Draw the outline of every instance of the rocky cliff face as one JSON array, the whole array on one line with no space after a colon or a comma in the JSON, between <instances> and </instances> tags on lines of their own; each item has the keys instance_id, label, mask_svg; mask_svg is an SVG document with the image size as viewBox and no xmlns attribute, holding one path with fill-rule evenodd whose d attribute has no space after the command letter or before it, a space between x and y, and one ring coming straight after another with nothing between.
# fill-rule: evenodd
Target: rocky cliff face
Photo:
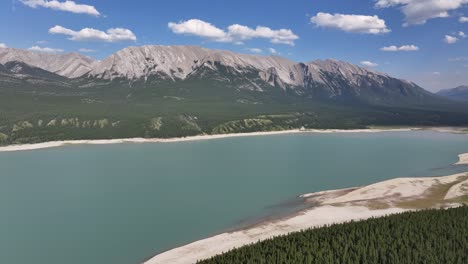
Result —
<instances>
[{"instance_id":1,"label":"rocky cliff face","mask_svg":"<svg viewBox=\"0 0 468 264\"><path fill-rule=\"evenodd\" d=\"M0 64L5 64L9 62L21 62L68 78L76 78L86 74L92 70L92 66L95 62L95 60L89 57L77 53L61 54L51 54L18 49L10 48L0 48Z\"/></svg>"},{"instance_id":2,"label":"rocky cliff face","mask_svg":"<svg viewBox=\"0 0 468 264\"><path fill-rule=\"evenodd\" d=\"M101 61L96 61L90 58L76 53L64 54L48 54L15 49L0 49L0 64L5 65L12 62L21 62L67 78L75 78L95 80L109 81L122 80L128 83L136 82L143 83L150 79L176 82L197 79L205 79L209 81L224 82L228 86L246 90L261 91L273 88L291 92L304 97L345 98L351 97L369 101L380 102L391 100L396 101L400 98L407 99L425 100L433 96L412 82L396 79L386 74L354 65L346 62L334 60L318 60L305 63L299 63L277 56L271 56L249 55L220 50L214 50L193 46L143 46L139 47L129 47L121 50Z\"/></svg>"}]
</instances>

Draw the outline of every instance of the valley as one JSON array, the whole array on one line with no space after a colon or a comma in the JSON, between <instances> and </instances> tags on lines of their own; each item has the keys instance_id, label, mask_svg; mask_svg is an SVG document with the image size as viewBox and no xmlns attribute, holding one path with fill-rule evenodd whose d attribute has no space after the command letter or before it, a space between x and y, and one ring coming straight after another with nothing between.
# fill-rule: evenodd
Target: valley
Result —
<instances>
[{"instance_id":1,"label":"valley","mask_svg":"<svg viewBox=\"0 0 468 264\"><path fill-rule=\"evenodd\" d=\"M236 53L189 46L144 46L127 48L102 61L97 61L75 54L44 54L14 49L0 49L0 100L0 144L5 145L64 140L131 138L135 137L152 138L180 137L207 134L241 133L260 131L274 131L304 128L309 129L359 129L375 125L386 126L462 126L468 124L468 108L463 102L456 102L427 92L413 83L393 78L385 74L336 60L315 61L306 64L293 62L276 56L245 55Z\"/></svg>"}]
</instances>

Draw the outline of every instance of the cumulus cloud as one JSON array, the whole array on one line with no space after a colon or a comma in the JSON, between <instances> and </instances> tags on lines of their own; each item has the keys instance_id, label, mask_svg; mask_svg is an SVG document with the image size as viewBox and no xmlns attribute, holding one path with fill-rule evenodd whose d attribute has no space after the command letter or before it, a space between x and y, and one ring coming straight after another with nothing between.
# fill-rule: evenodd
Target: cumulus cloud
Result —
<instances>
[{"instance_id":1,"label":"cumulus cloud","mask_svg":"<svg viewBox=\"0 0 468 264\"><path fill-rule=\"evenodd\" d=\"M360 61L361 65L368 67L377 67L378 65L379 64L369 61L361 61L361 63Z\"/></svg>"},{"instance_id":2,"label":"cumulus cloud","mask_svg":"<svg viewBox=\"0 0 468 264\"><path fill-rule=\"evenodd\" d=\"M459 39L456 37L448 35L445 35L444 40L443 38L444 42L446 42L448 44L452 44L456 43Z\"/></svg>"},{"instance_id":3,"label":"cumulus cloud","mask_svg":"<svg viewBox=\"0 0 468 264\"><path fill-rule=\"evenodd\" d=\"M28 50L40 52L51 53L61 53L65 51L62 49L52 48L46 47L34 46L33 46L28 49Z\"/></svg>"},{"instance_id":4,"label":"cumulus cloud","mask_svg":"<svg viewBox=\"0 0 468 264\"><path fill-rule=\"evenodd\" d=\"M239 24L235 24L228 27L228 36L234 39L244 41L242 40L247 40L255 38L262 38L269 39L271 43L280 44L294 45L294 41L298 39L299 37L293 33L290 29L285 29L273 30L267 27L262 26L258 26L254 29Z\"/></svg>"},{"instance_id":5,"label":"cumulus cloud","mask_svg":"<svg viewBox=\"0 0 468 264\"><path fill-rule=\"evenodd\" d=\"M437 18L442 18L449 17L449 12L460 8L467 4L468 0L376 0L375 6L378 8L398 7L405 16L405 25L425 24L427 20Z\"/></svg>"},{"instance_id":6,"label":"cumulus cloud","mask_svg":"<svg viewBox=\"0 0 468 264\"><path fill-rule=\"evenodd\" d=\"M465 33L461 31L459 31L458 34L458 36L462 38L466 38L467 37Z\"/></svg>"},{"instance_id":7,"label":"cumulus cloud","mask_svg":"<svg viewBox=\"0 0 468 264\"><path fill-rule=\"evenodd\" d=\"M272 54L278 54L277 50L273 48L269 48L268 51Z\"/></svg>"},{"instance_id":8,"label":"cumulus cloud","mask_svg":"<svg viewBox=\"0 0 468 264\"><path fill-rule=\"evenodd\" d=\"M40 7L49 8L55 10L70 12L80 14L86 14L91 15L96 17L101 15L94 6L82 4L78 4L73 1L67 1L61 2L54 0L50 1L44 0L20 0L20 2L29 7L34 8Z\"/></svg>"},{"instance_id":9,"label":"cumulus cloud","mask_svg":"<svg viewBox=\"0 0 468 264\"><path fill-rule=\"evenodd\" d=\"M131 41L136 41L137 39L133 32L131 30L122 28L113 28L109 29L105 32L91 28L86 28L76 31L57 25L49 29L49 34L62 34L70 36L69 39L75 41L97 41L108 42Z\"/></svg>"},{"instance_id":10,"label":"cumulus cloud","mask_svg":"<svg viewBox=\"0 0 468 264\"><path fill-rule=\"evenodd\" d=\"M231 42L237 44L242 44L244 41L256 38L261 38L270 40L271 43L280 44L294 45L294 41L300 38L289 29L284 29L274 30L268 27L258 26L254 29L249 27L237 24L234 24L230 26L225 30L219 28L207 22L197 19L191 19L177 23L172 22L168 23L168 27L174 32L172 33L198 36L216 42Z\"/></svg>"},{"instance_id":11,"label":"cumulus cloud","mask_svg":"<svg viewBox=\"0 0 468 264\"><path fill-rule=\"evenodd\" d=\"M334 14L320 12L316 14L318 15L312 17L310 21L318 27L333 28L353 33L377 34L381 34L390 32L386 25L384 20L375 15L375 16L358 15Z\"/></svg>"},{"instance_id":12,"label":"cumulus cloud","mask_svg":"<svg viewBox=\"0 0 468 264\"><path fill-rule=\"evenodd\" d=\"M468 22L468 17L460 17L459 20L460 23L464 23Z\"/></svg>"},{"instance_id":13,"label":"cumulus cloud","mask_svg":"<svg viewBox=\"0 0 468 264\"><path fill-rule=\"evenodd\" d=\"M7 45L3 43L0 43L0 48L7 48Z\"/></svg>"},{"instance_id":14,"label":"cumulus cloud","mask_svg":"<svg viewBox=\"0 0 468 264\"><path fill-rule=\"evenodd\" d=\"M383 47L379 50L384 51L390 52L405 51L418 51L419 49L419 47L414 45L405 45L398 47L394 45L391 46Z\"/></svg>"},{"instance_id":15,"label":"cumulus cloud","mask_svg":"<svg viewBox=\"0 0 468 264\"><path fill-rule=\"evenodd\" d=\"M195 35L201 37L212 39L216 41L223 42L228 42L229 40L225 31L218 28L210 23L201 20L195 19L192 19L178 23L170 22L168 26L174 33L179 34Z\"/></svg>"},{"instance_id":16,"label":"cumulus cloud","mask_svg":"<svg viewBox=\"0 0 468 264\"><path fill-rule=\"evenodd\" d=\"M96 52L96 50L84 48L80 48L79 51L85 53L91 53Z\"/></svg>"}]
</instances>

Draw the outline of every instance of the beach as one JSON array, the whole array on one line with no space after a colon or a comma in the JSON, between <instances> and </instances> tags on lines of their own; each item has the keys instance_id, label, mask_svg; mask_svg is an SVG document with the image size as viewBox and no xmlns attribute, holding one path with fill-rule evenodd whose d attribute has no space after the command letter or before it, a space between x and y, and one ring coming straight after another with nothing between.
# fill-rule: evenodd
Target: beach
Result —
<instances>
[{"instance_id":1,"label":"beach","mask_svg":"<svg viewBox=\"0 0 468 264\"><path fill-rule=\"evenodd\" d=\"M468 195L468 172L448 176L424 178L399 178L373 184L368 186L312 193L301 195L305 203L319 204L294 215L271 221L264 222L251 227L232 232L224 233L164 252L148 260L143 264L163 264L167 263L176 264L194 263L199 260L206 259L239 247L277 236L312 228L338 223L362 220L374 217L379 217L414 210L429 208L455 207L462 204L456 201L460 196ZM443 194L439 191L443 189Z\"/></svg>"},{"instance_id":2,"label":"beach","mask_svg":"<svg viewBox=\"0 0 468 264\"><path fill-rule=\"evenodd\" d=\"M468 152L467 154L463 154L459 155L459 160L456 164L455 162L455 165L464 165L468 164Z\"/></svg>"},{"instance_id":3,"label":"beach","mask_svg":"<svg viewBox=\"0 0 468 264\"><path fill-rule=\"evenodd\" d=\"M372 211L364 207L358 206L342 207L342 208L331 206L325 206L309 210L289 219L280 221L267 223L254 228L239 231L231 233L225 233L165 252L143 263L146 264L163 264L161 263L182 264L194 263L198 260L205 259L230 250L236 248L270 238L276 236L283 235L307 228L318 227L333 223L340 223L355 220L364 219L402 212L406 211L394 208L390 209Z\"/></svg>"},{"instance_id":4,"label":"beach","mask_svg":"<svg viewBox=\"0 0 468 264\"><path fill-rule=\"evenodd\" d=\"M206 135L208 134L194 136L174 138L135 138L113 139L80 140L53 141L40 143L28 144L23 144L0 146L0 152L10 152L19 151L34 150L58 147L69 145L99 145L112 144L135 143L167 143L191 141L206 140L239 137L261 136L270 135L306 133L368 133L391 132L405 132L419 130L421 128L408 128L380 129L372 128L370 129L355 129L351 130L335 129L300 129L276 131L261 132L241 133Z\"/></svg>"}]
</instances>

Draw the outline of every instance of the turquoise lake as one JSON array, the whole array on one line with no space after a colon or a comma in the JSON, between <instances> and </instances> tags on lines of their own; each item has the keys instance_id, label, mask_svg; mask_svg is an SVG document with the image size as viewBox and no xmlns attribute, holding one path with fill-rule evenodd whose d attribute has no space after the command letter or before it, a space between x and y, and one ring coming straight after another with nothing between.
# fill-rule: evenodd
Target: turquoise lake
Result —
<instances>
[{"instance_id":1,"label":"turquoise lake","mask_svg":"<svg viewBox=\"0 0 468 264\"><path fill-rule=\"evenodd\" d=\"M457 172L468 171L468 166L452 166L459 154L468 152L468 135L424 131L418 132L355 133L337 134L314 134L310 133L244 137L173 143L118 144L112 145L80 145L30 151L0 153L0 264L127 264L140 263L162 251L230 229L243 226L263 218L291 212L303 206L297 197L301 194L324 190L358 186L398 177L446 175Z\"/></svg>"}]
</instances>

